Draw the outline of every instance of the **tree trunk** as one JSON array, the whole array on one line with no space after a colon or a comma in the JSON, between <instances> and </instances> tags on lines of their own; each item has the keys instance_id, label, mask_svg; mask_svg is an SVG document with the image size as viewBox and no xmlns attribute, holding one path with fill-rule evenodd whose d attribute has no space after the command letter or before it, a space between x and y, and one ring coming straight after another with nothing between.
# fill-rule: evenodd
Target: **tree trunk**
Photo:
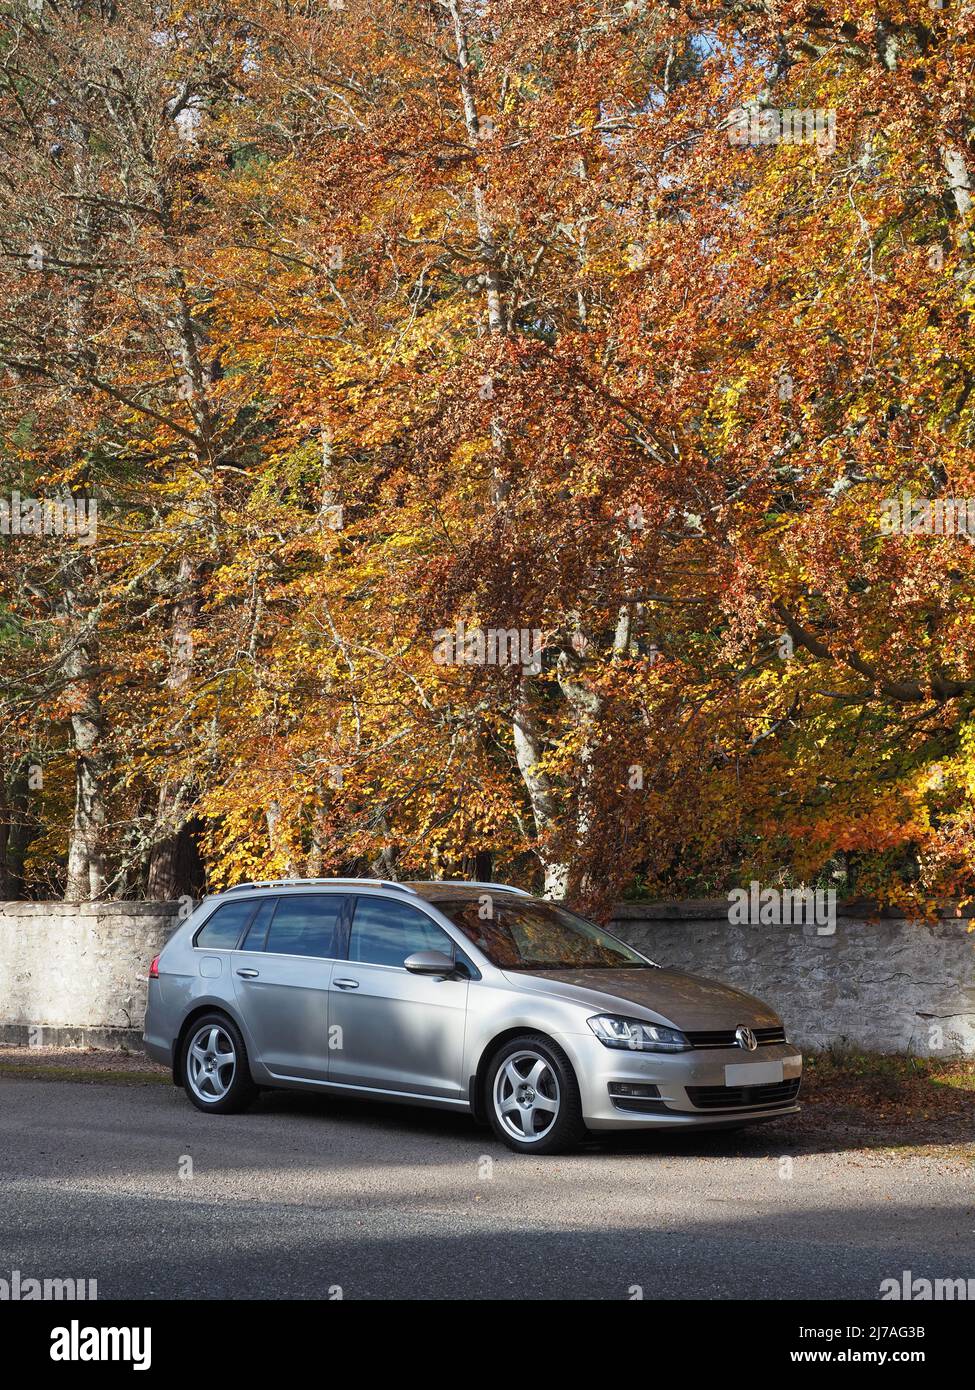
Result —
<instances>
[{"instance_id":1,"label":"tree trunk","mask_svg":"<svg viewBox=\"0 0 975 1390\"><path fill-rule=\"evenodd\" d=\"M65 668L71 682L68 693L73 706L70 720L76 759L74 812L67 861L66 901L89 901L105 896L108 886L102 840L106 818L103 794L104 723L97 684L97 649L90 634L75 633ZM67 590L63 606L77 618L77 593Z\"/></svg>"},{"instance_id":2,"label":"tree trunk","mask_svg":"<svg viewBox=\"0 0 975 1390\"><path fill-rule=\"evenodd\" d=\"M0 781L0 901L17 900L23 898L25 877L24 867L26 852L38 829L29 811L30 782L30 759L24 758L15 765L9 775Z\"/></svg>"},{"instance_id":3,"label":"tree trunk","mask_svg":"<svg viewBox=\"0 0 975 1390\"><path fill-rule=\"evenodd\" d=\"M191 788L185 780L164 778L159 791L148 873L147 894L151 900L165 901L193 894L196 881L198 856L195 839L186 829L191 807ZM181 595L176 605L172 629L170 667L166 684L175 699L190 681L193 668L193 634L198 608L198 565L186 556L181 559L178 576Z\"/></svg>"},{"instance_id":4,"label":"tree trunk","mask_svg":"<svg viewBox=\"0 0 975 1390\"><path fill-rule=\"evenodd\" d=\"M272 800L266 810L266 821L268 832L268 843L272 855L276 855L282 848L282 837L280 832L281 812L280 805L277 800ZM284 873L287 878L299 876L289 849L285 848L284 859Z\"/></svg>"},{"instance_id":5,"label":"tree trunk","mask_svg":"<svg viewBox=\"0 0 975 1390\"><path fill-rule=\"evenodd\" d=\"M70 682L68 694L72 709L70 721L75 752L75 805L67 858L65 901L88 901L104 896L108 887L103 844L106 815L103 795L104 765L104 724L99 690L98 649L96 630L98 603L98 573L90 557L74 556L66 567L64 591L58 607L65 624L67 654L65 672ZM72 170L78 200L74 230L81 259L92 258L100 238L96 218L86 199L93 189L92 168L75 161ZM86 282L66 296L66 335L71 351L82 358L87 352L92 319L92 285Z\"/></svg>"},{"instance_id":6,"label":"tree trunk","mask_svg":"<svg viewBox=\"0 0 975 1390\"><path fill-rule=\"evenodd\" d=\"M494 231L488 209L486 195L479 178L475 173L472 191L480 254L485 267L484 280L489 334L504 337L506 333ZM482 127L475 96L467 33L456 0L451 0L450 13L453 20L460 88L468 143L476 158L482 134ZM491 418L491 438L496 460L492 484L492 501L496 507L502 504L509 490L501 466L505 456L507 444L505 431L496 409Z\"/></svg>"},{"instance_id":7,"label":"tree trunk","mask_svg":"<svg viewBox=\"0 0 975 1390\"><path fill-rule=\"evenodd\" d=\"M473 854L465 857L462 862L462 872L465 876L479 882L491 882L493 877L493 853L489 851L478 851Z\"/></svg>"},{"instance_id":8,"label":"tree trunk","mask_svg":"<svg viewBox=\"0 0 975 1390\"><path fill-rule=\"evenodd\" d=\"M969 226L973 205L973 192L972 181L968 163L962 150L954 147L946 147L941 152L943 165L948 178L950 192L961 226L959 234L959 243L965 252L971 252L972 242Z\"/></svg>"},{"instance_id":9,"label":"tree trunk","mask_svg":"<svg viewBox=\"0 0 975 1390\"><path fill-rule=\"evenodd\" d=\"M519 769L528 794L537 834L543 843L538 852L543 867L546 897L559 899L565 896L568 885L568 865L553 858L544 845L545 837L555 828L559 807L550 779L539 767L542 754L542 743L530 704L528 677L522 677L513 726L515 751Z\"/></svg>"},{"instance_id":10,"label":"tree trunk","mask_svg":"<svg viewBox=\"0 0 975 1390\"><path fill-rule=\"evenodd\" d=\"M513 722L513 736L517 762L530 802L537 833L541 838L554 827L557 808L551 782L538 769L541 748L531 709L528 678L523 674ZM485 265L485 291L489 334L503 336L507 331L503 308L495 238L484 189L476 174L473 185L473 202L481 256ZM456 0L451 0L449 9L453 23L460 89L468 144L476 154L483 128L475 94L466 29ZM495 507L502 504L509 488L499 469L506 450L505 432L497 410L491 421L492 443L497 460L491 497ZM551 861L543 848L539 852L545 876L545 896L563 898L567 887L568 865Z\"/></svg>"},{"instance_id":11,"label":"tree trunk","mask_svg":"<svg viewBox=\"0 0 975 1390\"><path fill-rule=\"evenodd\" d=\"M202 827L196 819L186 822L172 835L155 847L150 866L148 889L149 897L155 901L172 901L186 896L196 899L205 892L205 869L199 852L198 835Z\"/></svg>"}]
</instances>

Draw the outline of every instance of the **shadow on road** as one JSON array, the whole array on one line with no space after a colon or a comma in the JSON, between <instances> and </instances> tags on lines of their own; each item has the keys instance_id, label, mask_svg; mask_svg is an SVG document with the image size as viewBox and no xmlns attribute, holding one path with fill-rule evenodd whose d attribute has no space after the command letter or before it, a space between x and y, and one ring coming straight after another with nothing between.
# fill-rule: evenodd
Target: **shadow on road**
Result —
<instances>
[{"instance_id":1,"label":"shadow on road","mask_svg":"<svg viewBox=\"0 0 975 1390\"><path fill-rule=\"evenodd\" d=\"M957 1156L975 1161L975 1101L965 1101L971 1112L913 1116L907 1126L899 1116L877 1115L855 1107L838 1107L825 1102L806 1103L800 1115L766 1122L737 1131L725 1130L686 1132L608 1132L592 1134L583 1147L584 1152L617 1154L668 1153L707 1156L766 1156L839 1153L859 1149L958 1149ZM490 1146L496 1144L493 1134L466 1115L397 1104L282 1091L263 1091L253 1112L317 1116L353 1128L368 1128L379 1125L412 1134L469 1137L482 1133Z\"/></svg>"}]
</instances>

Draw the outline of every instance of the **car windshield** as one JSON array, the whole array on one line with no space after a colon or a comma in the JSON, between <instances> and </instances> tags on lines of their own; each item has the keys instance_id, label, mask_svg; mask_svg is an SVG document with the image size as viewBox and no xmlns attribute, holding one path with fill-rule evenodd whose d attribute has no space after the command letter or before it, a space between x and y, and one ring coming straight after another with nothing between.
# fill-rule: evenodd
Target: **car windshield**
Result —
<instances>
[{"instance_id":1,"label":"car windshield","mask_svg":"<svg viewBox=\"0 0 975 1390\"><path fill-rule=\"evenodd\" d=\"M571 912L552 903L527 900L510 901L486 894L436 901L436 906L499 968L510 970L648 968L650 963L622 942Z\"/></svg>"}]
</instances>

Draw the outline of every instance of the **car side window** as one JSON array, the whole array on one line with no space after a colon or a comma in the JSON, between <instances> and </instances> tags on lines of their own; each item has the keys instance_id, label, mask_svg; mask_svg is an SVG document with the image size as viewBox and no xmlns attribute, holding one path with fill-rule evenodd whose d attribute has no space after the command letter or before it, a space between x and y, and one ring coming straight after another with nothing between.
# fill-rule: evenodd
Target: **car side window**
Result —
<instances>
[{"instance_id":1,"label":"car side window","mask_svg":"<svg viewBox=\"0 0 975 1390\"><path fill-rule=\"evenodd\" d=\"M265 952L333 959L337 957L339 946L339 924L344 901L342 896L330 894L281 897L268 930Z\"/></svg>"},{"instance_id":2,"label":"car side window","mask_svg":"<svg viewBox=\"0 0 975 1390\"><path fill-rule=\"evenodd\" d=\"M453 952L454 944L449 936L425 915L409 905L376 897L358 897L350 935L349 961L401 967L408 956L419 951L439 950L450 956Z\"/></svg>"},{"instance_id":3,"label":"car side window","mask_svg":"<svg viewBox=\"0 0 975 1390\"><path fill-rule=\"evenodd\" d=\"M264 951L268 926L278 902L277 897L262 900L259 908L248 929L239 949L251 951Z\"/></svg>"},{"instance_id":4,"label":"car side window","mask_svg":"<svg viewBox=\"0 0 975 1390\"><path fill-rule=\"evenodd\" d=\"M211 949L234 949L241 934L254 910L254 899L223 903L211 916L195 937L195 946Z\"/></svg>"}]
</instances>

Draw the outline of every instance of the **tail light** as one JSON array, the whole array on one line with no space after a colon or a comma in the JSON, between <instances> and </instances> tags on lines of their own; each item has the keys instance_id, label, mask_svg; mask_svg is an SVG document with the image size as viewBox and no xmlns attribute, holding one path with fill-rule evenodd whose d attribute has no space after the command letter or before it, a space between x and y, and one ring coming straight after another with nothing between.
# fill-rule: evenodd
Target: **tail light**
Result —
<instances>
[{"instance_id":1,"label":"tail light","mask_svg":"<svg viewBox=\"0 0 975 1390\"><path fill-rule=\"evenodd\" d=\"M149 968L148 977L150 979L158 979L159 976L158 964L159 958L158 954L152 961Z\"/></svg>"}]
</instances>

